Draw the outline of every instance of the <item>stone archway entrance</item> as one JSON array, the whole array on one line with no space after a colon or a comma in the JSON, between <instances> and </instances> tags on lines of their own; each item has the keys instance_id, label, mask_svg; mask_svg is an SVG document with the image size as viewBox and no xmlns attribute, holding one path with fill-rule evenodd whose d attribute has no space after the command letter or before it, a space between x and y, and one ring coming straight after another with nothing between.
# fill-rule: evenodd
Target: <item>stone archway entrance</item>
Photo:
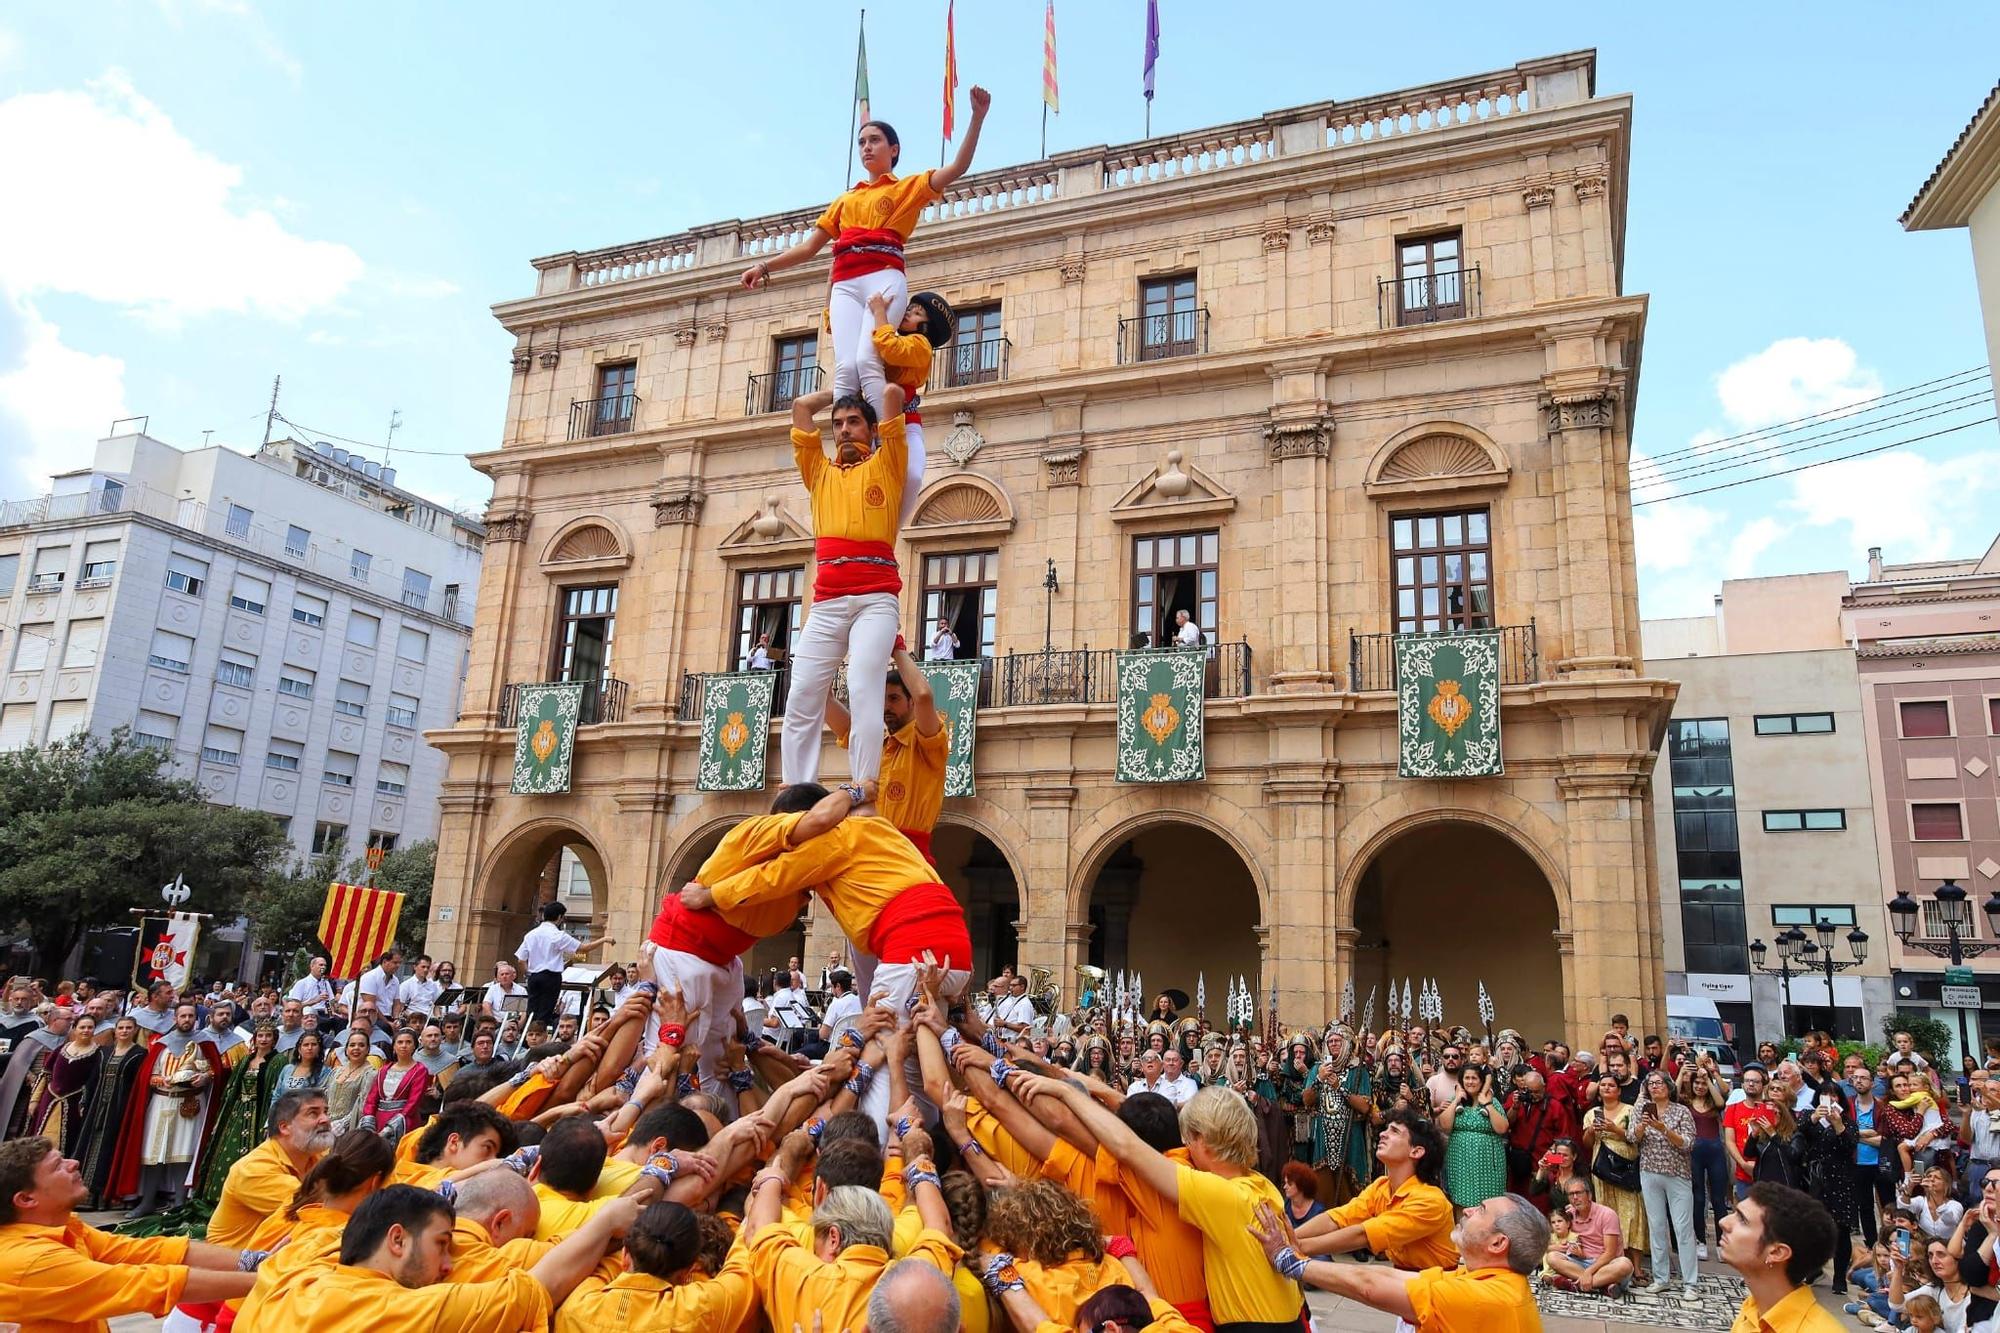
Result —
<instances>
[{"instance_id":1,"label":"stone archway entrance","mask_svg":"<svg viewBox=\"0 0 2000 1333\"><path fill-rule=\"evenodd\" d=\"M1169 820L1151 824L1114 846L1092 875L1084 908L1090 928L1086 960L1113 975L1137 970L1153 996L1166 989L1184 990L1192 1003L1199 979L1206 978L1208 1015L1220 1027L1229 980L1242 976L1260 996L1268 992L1269 980L1262 972L1262 923L1258 890L1251 869L1232 846L1213 831L1191 822Z\"/></svg>"},{"instance_id":2,"label":"stone archway entrance","mask_svg":"<svg viewBox=\"0 0 2000 1333\"><path fill-rule=\"evenodd\" d=\"M569 928L586 941L602 931L608 909L611 878L604 857L582 829L562 821L544 821L518 828L499 845L483 870L481 890L469 908L468 959L458 964L460 982L487 981L496 960L511 957L522 936L537 922L539 903L559 900L570 910Z\"/></svg>"},{"instance_id":3,"label":"stone archway entrance","mask_svg":"<svg viewBox=\"0 0 2000 1333\"><path fill-rule=\"evenodd\" d=\"M1020 928L1018 923L1024 916L1017 877L1007 857L993 841L976 829L943 819L933 832L932 846L941 879L966 908L968 928L973 945L973 984L979 987L1006 965L1022 966Z\"/></svg>"},{"instance_id":4,"label":"stone archway entrance","mask_svg":"<svg viewBox=\"0 0 2000 1333\"><path fill-rule=\"evenodd\" d=\"M1503 834L1474 823L1444 820L1408 829L1380 849L1363 872L1356 894L1354 970L1357 1010L1364 1006L1371 986L1400 991L1405 977L1419 991L1425 978L1435 979L1443 995L1444 1021L1482 1034L1476 1002L1482 980L1494 1004L1496 1027L1515 1027L1533 1045L1565 1033L1563 962L1554 937L1560 926L1555 892L1532 856ZM1386 1002L1377 1009L1377 1026L1386 1021Z\"/></svg>"}]
</instances>

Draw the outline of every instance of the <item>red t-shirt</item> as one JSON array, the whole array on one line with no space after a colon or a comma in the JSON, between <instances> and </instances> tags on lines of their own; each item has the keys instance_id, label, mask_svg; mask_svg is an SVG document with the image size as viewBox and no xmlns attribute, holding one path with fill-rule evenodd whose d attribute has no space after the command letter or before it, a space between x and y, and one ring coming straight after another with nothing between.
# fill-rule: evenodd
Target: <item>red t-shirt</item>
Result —
<instances>
[{"instance_id":1,"label":"red t-shirt","mask_svg":"<svg viewBox=\"0 0 2000 1333\"><path fill-rule=\"evenodd\" d=\"M1755 1123L1774 1124L1777 1117L1776 1108L1766 1102L1752 1103L1746 1100L1737 1102L1725 1108L1722 1119L1722 1127L1734 1142L1739 1155L1745 1155L1751 1125ZM1748 1171L1738 1168L1735 1173L1736 1180L1748 1183L1752 1178Z\"/></svg>"}]
</instances>

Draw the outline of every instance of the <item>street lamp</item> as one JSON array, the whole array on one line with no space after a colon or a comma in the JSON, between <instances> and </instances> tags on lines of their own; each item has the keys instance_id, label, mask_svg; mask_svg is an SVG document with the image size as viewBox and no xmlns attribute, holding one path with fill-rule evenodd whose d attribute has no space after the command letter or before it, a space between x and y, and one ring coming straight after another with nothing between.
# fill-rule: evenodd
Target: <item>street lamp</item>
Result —
<instances>
[{"instance_id":1,"label":"street lamp","mask_svg":"<svg viewBox=\"0 0 2000 1333\"><path fill-rule=\"evenodd\" d=\"M1801 974L1815 969L1824 971L1830 1011L1834 1009L1833 986L1835 973L1860 966L1866 961L1869 936L1857 927L1849 931L1846 938L1853 956L1850 960L1836 961L1834 953L1836 925L1828 918L1822 917L1813 925L1818 941L1804 940L1798 951L1798 960L1801 964Z\"/></svg>"},{"instance_id":2,"label":"street lamp","mask_svg":"<svg viewBox=\"0 0 2000 1333\"><path fill-rule=\"evenodd\" d=\"M1895 932L1904 947L1916 949L1947 960L1954 967L1962 965L1966 958L1980 956L2000 945L1967 940L1972 933L1972 912L1967 890L1947 878L1933 894L1938 917L1948 937L1944 944L1915 937L1920 907L1906 890L1900 890L1888 905ZM2000 936L2000 889L1996 889L1980 907L1988 922L1989 935ZM1957 1009L1961 1053L1970 1053L1970 1046L1964 1008Z\"/></svg>"},{"instance_id":3,"label":"street lamp","mask_svg":"<svg viewBox=\"0 0 2000 1333\"><path fill-rule=\"evenodd\" d=\"M1778 967L1769 967L1764 964L1769 949L1760 938L1752 941L1749 947L1753 966L1756 970L1781 977L1782 1023L1787 1037L1792 1035L1792 1005L1791 984L1794 963L1799 961L1807 942L1804 932L1794 925L1774 936L1779 958Z\"/></svg>"}]
</instances>

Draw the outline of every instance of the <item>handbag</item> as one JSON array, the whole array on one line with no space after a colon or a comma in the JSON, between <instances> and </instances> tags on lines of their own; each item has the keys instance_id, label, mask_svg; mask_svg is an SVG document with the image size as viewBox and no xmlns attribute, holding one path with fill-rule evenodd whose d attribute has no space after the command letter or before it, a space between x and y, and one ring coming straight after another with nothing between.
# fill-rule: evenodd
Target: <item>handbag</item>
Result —
<instances>
[{"instance_id":1,"label":"handbag","mask_svg":"<svg viewBox=\"0 0 2000 1333\"><path fill-rule=\"evenodd\" d=\"M1641 1187L1639 1162L1637 1158L1627 1158L1617 1153L1606 1144L1600 1143L1593 1158L1591 1173L1594 1177L1608 1185L1633 1193L1639 1192Z\"/></svg>"}]
</instances>

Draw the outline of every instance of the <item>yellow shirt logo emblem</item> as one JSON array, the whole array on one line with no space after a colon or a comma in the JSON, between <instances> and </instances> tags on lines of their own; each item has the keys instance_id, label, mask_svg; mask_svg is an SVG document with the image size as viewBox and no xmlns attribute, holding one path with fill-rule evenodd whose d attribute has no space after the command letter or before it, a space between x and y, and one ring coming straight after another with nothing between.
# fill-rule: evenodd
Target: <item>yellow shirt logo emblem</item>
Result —
<instances>
[{"instance_id":1,"label":"yellow shirt logo emblem","mask_svg":"<svg viewBox=\"0 0 2000 1333\"><path fill-rule=\"evenodd\" d=\"M1474 711L1471 701L1461 693L1460 683L1455 680L1438 680L1436 684L1436 692L1427 707L1428 716L1445 732L1447 739L1455 736L1456 731L1472 718Z\"/></svg>"},{"instance_id":2,"label":"yellow shirt logo emblem","mask_svg":"<svg viewBox=\"0 0 2000 1333\"><path fill-rule=\"evenodd\" d=\"M1156 693L1150 696L1149 706L1141 716L1140 720L1156 745L1164 745L1177 729L1182 717L1173 705L1170 694Z\"/></svg>"},{"instance_id":3,"label":"yellow shirt logo emblem","mask_svg":"<svg viewBox=\"0 0 2000 1333\"><path fill-rule=\"evenodd\" d=\"M545 718L540 723L530 742L530 746L539 764L546 764L558 746L558 739L553 721Z\"/></svg>"}]
</instances>

